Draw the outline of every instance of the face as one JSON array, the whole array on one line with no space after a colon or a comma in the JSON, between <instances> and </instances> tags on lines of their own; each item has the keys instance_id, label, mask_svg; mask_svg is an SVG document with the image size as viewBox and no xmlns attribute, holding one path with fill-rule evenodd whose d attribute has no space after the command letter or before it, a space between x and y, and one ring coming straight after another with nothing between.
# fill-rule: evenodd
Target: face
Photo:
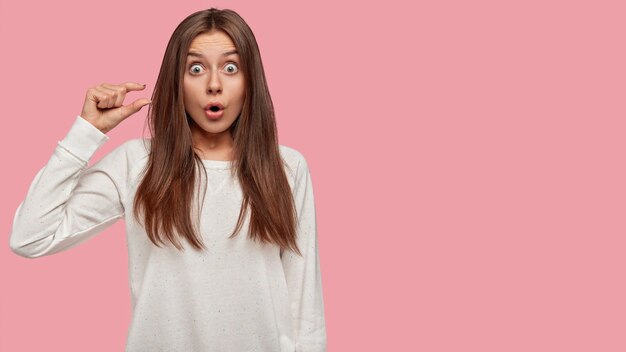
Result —
<instances>
[{"instance_id":1,"label":"face","mask_svg":"<svg viewBox=\"0 0 626 352\"><path fill-rule=\"evenodd\" d=\"M193 121L190 126L194 140L198 140L209 142L222 142L226 139L231 138L229 128L237 118L241 111L245 97L245 86L244 77L234 43L226 33L216 30L200 34L194 38L188 51L186 66L183 82L184 104L187 113ZM219 103L224 107L220 117L209 117L216 115L205 109L209 103Z\"/></svg>"}]
</instances>

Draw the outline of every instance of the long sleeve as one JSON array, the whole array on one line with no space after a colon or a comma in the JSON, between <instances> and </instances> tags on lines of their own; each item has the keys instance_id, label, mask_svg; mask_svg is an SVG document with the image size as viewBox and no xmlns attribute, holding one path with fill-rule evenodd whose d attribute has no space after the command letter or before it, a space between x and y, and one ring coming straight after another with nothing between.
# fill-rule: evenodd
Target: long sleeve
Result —
<instances>
[{"instance_id":1,"label":"long sleeve","mask_svg":"<svg viewBox=\"0 0 626 352\"><path fill-rule=\"evenodd\" d=\"M297 242L303 256L300 256L289 250L284 251L281 258L289 293L295 338L296 352L325 352L327 347L324 307L321 274L318 248L315 204L311 177L307 163L304 157L300 154L300 160L297 170L294 183L294 199L298 214L297 237Z\"/></svg>"},{"instance_id":2,"label":"long sleeve","mask_svg":"<svg viewBox=\"0 0 626 352\"><path fill-rule=\"evenodd\" d=\"M73 247L96 235L125 215L120 196L119 170L115 170L116 165L123 164L119 162L121 147L108 154L92 167L88 168L88 162L92 155L110 138L80 116L78 116L63 140L59 141L49 161L36 175L29 188L26 196L16 210L9 242L11 250L18 255L28 258L34 258L63 251Z\"/></svg>"}]
</instances>

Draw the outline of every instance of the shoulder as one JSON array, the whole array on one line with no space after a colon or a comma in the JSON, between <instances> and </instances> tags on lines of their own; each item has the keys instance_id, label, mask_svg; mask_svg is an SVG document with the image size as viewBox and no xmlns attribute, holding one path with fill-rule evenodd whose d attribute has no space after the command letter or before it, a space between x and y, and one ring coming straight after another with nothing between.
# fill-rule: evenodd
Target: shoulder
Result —
<instances>
[{"instance_id":1,"label":"shoulder","mask_svg":"<svg viewBox=\"0 0 626 352\"><path fill-rule=\"evenodd\" d=\"M133 172L138 170L138 167L146 164L149 153L150 140L142 138L134 138L123 142L108 153L92 166L95 168L107 170L127 177Z\"/></svg>"},{"instance_id":2,"label":"shoulder","mask_svg":"<svg viewBox=\"0 0 626 352\"><path fill-rule=\"evenodd\" d=\"M298 177L309 172L308 164L306 159L304 155L298 150L292 147L280 144L279 145L280 153L285 163L286 169L289 174L292 178Z\"/></svg>"},{"instance_id":3,"label":"shoulder","mask_svg":"<svg viewBox=\"0 0 626 352\"><path fill-rule=\"evenodd\" d=\"M151 140L147 138L136 138L125 141L118 148L123 150L124 154L129 158L135 160L144 158L149 155L150 145Z\"/></svg>"},{"instance_id":4,"label":"shoulder","mask_svg":"<svg viewBox=\"0 0 626 352\"><path fill-rule=\"evenodd\" d=\"M147 157L149 153L150 141L149 139L141 138L134 138L123 142L119 145L113 149L107 155L108 158L122 158L131 161L136 161L143 158Z\"/></svg>"}]
</instances>

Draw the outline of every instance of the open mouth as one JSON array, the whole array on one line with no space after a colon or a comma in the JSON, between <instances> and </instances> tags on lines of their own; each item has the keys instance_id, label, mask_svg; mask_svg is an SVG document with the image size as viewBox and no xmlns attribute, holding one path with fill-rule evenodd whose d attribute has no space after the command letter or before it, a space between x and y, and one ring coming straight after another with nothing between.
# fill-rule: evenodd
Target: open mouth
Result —
<instances>
[{"instance_id":1,"label":"open mouth","mask_svg":"<svg viewBox=\"0 0 626 352\"><path fill-rule=\"evenodd\" d=\"M205 111L207 118L214 120L221 118L224 114L223 108L220 107L222 106L216 105L215 106L211 106L207 109Z\"/></svg>"}]
</instances>

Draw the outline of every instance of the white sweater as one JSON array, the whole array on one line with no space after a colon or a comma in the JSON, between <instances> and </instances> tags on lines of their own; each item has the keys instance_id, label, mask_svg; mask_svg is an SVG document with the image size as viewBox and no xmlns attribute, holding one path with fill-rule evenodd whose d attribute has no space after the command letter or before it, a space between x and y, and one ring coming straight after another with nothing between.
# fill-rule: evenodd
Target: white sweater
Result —
<instances>
[{"instance_id":1,"label":"white sweater","mask_svg":"<svg viewBox=\"0 0 626 352\"><path fill-rule=\"evenodd\" d=\"M297 242L304 256L298 256L289 250L281 253L277 245L260 245L248 238L249 212L241 232L231 240L227 238L234 229L242 200L242 192L237 180L230 175L231 161L204 160L209 186L202 209L200 231L208 250L199 252L181 239L186 252L181 252L170 244L160 249L150 241L144 229L133 217L132 204L139 180L138 175L146 165L150 139L131 139L113 150L92 166L88 166L89 159L110 138L78 115L65 138L59 142L47 164L37 173L24 200L16 210L10 240L10 249L20 256L34 258L67 250L98 234L120 219L125 220L129 262L131 299L133 314L126 342L126 351L201 351L246 352L250 351L293 352L326 351L326 334L323 297L317 241L316 216L311 177L305 157L295 149L280 144L281 155L288 165L285 169L298 211Z\"/></svg>"}]
</instances>

